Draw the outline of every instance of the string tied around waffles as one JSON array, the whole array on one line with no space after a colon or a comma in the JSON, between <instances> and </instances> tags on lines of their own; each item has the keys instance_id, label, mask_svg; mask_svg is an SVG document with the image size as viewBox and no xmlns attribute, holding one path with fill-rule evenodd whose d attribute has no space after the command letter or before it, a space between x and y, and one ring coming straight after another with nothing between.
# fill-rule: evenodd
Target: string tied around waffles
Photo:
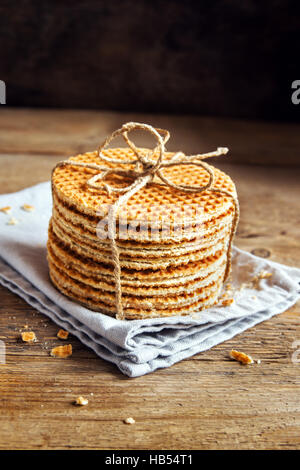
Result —
<instances>
[{"instance_id":1,"label":"string tied around waffles","mask_svg":"<svg viewBox=\"0 0 300 470\"><path fill-rule=\"evenodd\" d=\"M214 168L202 160L209 158L221 156L227 154L228 148L220 147L215 151L207 153L191 155L186 155L182 152L176 152L171 158L165 159L166 148L165 146L170 137L169 131L164 129L156 128L148 124L132 122L128 122L108 136L98 148L97 155L100 162L117 165L113 168L95 163L72 161L72 159L62 161L57 164L53 171L58 167L68 165L92 169L99 171L85 182L88 187L98 190L106 190L108 194L119 193L119 198L111 205L108 221L108 235L110 240L112 259L114 270L116 313L116 319L125 320L122 302L121 268L120 263L119 249L116 240L116 222L121 207L125 205L131 197L146 186L152 183L171 188L184 193L198 193L209 191L222 194L230 197L234 205L234 216L232 221L227 253L227 260L224 275L224 281L228 278L231 266L231 248L239 217L239 205L237 197L231 192L222 188L214 187ZM199 185L176 184L163 173L164 169L184 165L193 165L201 167L207 172L209 178L207 184ZM122 136L129 148L133 151L135 158L128 160L116 159L102 153L117 136ZM152 150L141 151L127 135L132 132L137 130L147 131L156 138L157 144ZM120 177L126 181L131 181L130 185L122 186L109 184L107 181L111 175Z\"/></svg>"}]
</instances>

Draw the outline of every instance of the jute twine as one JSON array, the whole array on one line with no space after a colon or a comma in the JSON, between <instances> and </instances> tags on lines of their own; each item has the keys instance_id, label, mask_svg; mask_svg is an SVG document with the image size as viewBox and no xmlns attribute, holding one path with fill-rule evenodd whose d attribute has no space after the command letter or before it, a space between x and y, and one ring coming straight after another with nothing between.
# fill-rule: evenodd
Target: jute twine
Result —
<instances>
[{"instance_id":1,"label":"jute twine","mask_svg":"<svg viewBox=\"0 0 300 470\"><path fill-rule=\"evenodd\" d=\"M68 165L93 169L101 171L87 181L87 186L94 189L105 189L109 194L113 192L122 194L111 207L108 222L108 233L111 243L112 260L114 268L114 274L116 305L116 318L120 320L125 319L122 302L121 271L119 256L119 251L116 241L116 222L120 208L136 193L148 184L156 177L160 180L157 184L170 187L186 193L200 193L208 190L215 193L223 194L230 197L234 204L234 212L227 252L227 260L224 277L224 282L229 274L231 266L231 249L239 218L239 205L237 197L226 190L213 187L214 181L214 172L212 167L202 160L223 155L228 152L228 148L220 148L212 152L187 156L181 152L175 153L171 159L165 160L165 145L170 137L169 131L141 123L130 122L125 124L110 135L105 140L99 147L97 152L100 160L104 162L120 165L116 168L110 168L96 164L66 160L59 162L52 171L58 167ZM204 168L210 177L208 183L202 186L176 184L171 181L163 174L162 169L178 165L195 165ZM129 160L122 160L110 158L101 152L120 134L132 150L137 158ZM142 130L147 131L154 136L157 142L157 146L146 154L142 153L128 137L128 133L135 130ZM132 183L125 187L115 187L103 182L110 175L116 175L131 179ZM134 166L130 169L124 169L121 165L125 164ZM101 181L102 185L96 184Z\"/></svg>"}]
</instances>

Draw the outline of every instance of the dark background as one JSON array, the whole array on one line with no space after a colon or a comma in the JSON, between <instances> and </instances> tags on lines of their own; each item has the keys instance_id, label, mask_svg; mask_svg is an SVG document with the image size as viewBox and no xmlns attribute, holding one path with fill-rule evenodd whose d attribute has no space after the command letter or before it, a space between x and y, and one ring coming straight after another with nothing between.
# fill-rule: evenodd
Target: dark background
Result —
<instances>
[{"instance_id":1,"label":"dark background","mask_svg":"<svg viewBox=\"0 0 300 470\"><path fill-rule=\"evenodd\" d=\"M177 113L192 113L204 115L227 116L292 121L300 120L300 108L291 103L291 82L300 78L299 67L300 45L300 23L297 2L289 0L261 1L247 0L198 0L128 0L48 1L38 0L0 1L0 79L7 83L7 106L65 107Z\"/></svg>"}]
</instances>

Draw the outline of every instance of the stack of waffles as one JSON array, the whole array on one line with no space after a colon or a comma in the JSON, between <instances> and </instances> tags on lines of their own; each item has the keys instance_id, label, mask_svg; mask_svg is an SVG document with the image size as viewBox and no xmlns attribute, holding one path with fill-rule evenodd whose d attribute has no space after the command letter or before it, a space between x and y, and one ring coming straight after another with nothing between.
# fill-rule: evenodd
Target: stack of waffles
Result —
<instances>
[{"instance_id":1,"label":"stack of waffles","mask_svg":"<svg viewBox=\"0 0 300 470\"><path fill-rule=\"evenodd\" d=\"M133 195L119 212L116 227L116 242L118 247L121 272L122 302L124 317L128 319L142 319L190 314L213 305L218 301L225 277L228 273L228 261L235 208L231 195L236 198L235 186L230 177L218 169L211 166L214 174L213 188L223 190L230 194L207 190L197 193L187 193L171 187L159 185L155 180ZM110 240L107 231L107 224L111 207L120 196L116 192L109 193L103 188L91 188L85 183L98 171L91 168L69 165L56 167L52 176L53 212L49 227L48 252L49 271L52 282L63 294L91 309L112 316L116 316L115 283ZM207 185L209 178L207 171L199 166L184 165L164 168L164 175L177 185ZM126 147L103 150L104 155L116 160L127 160L135 157L134 152ZM97 151L71 157L72 161L93 164L99 163ZM111 183L116 186L129 185L127 181L117 175L111 175ZM107 163L107 168L114 168L116 163ZM171 158L173 154L166 151L165 158Z\"/></svg>"}]
</instances>

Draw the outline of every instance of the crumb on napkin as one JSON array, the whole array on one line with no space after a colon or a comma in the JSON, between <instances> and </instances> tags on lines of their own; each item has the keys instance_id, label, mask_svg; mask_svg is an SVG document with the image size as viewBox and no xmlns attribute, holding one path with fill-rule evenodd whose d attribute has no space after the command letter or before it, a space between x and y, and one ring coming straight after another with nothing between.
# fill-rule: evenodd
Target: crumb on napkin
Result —
<instances>
[{"instance_id":1,"label":"crumb on napkin","mask_svg":"<svg viewBox=\"0 0 300 470\"><path fill-rule=\"evenodd\" d=\"M25 203L25 205L24 203L21 207L24 211L28 212L32 212L35 208L34 206L30 205Z\"/></svg>"},{"instance_id":2,"label":"crumb on napkin","mask_svg":"<svg viewBox=\"0 0 300 470\"><path fill-rule=\"evenodd\" d=\"M7 225L15 225L19 223L19 222L15 217L11 217L7 223Z\"/></svg>"},{"instance_id":3,"label":"crumb on napkin","mask_svg":"<svg viewBox=\"0 0 300 470\"><path fill-rule=\"evenodd\" d=\"M239 290L243 290L245 288L251 288L259 290L260 288L260 281L263 279L267 279L271 277L272 277L273 274L271 272L265 271L261 271L256 275L248 282L242 283L239 289Z\"/></svg>"},{"instance_id":4,"label":"crumb on napkin","mask_svg":"<svg viewBox=\"0 0 300 470\"><path fill-rule=\"evenodd\" d=\"M260 287L260 280L264 279L268 279L268 278L272 277L272 273L265 271L261 271L258 275L254 276L252 280L253 287L256 289L259 289Z\"/></svg>"},{"instance_id":5,"label":"crumb on napkin","mask_svg":"<svg viewBox=\"0 0 300 470\"><path fill-rule=\"evenodd\" d=\"M0 208L0 212L2 212L6 214L10 214L11 212L11 208L12 210L11 206L7 206Z\"/></svg>"},{"instance_id":6,"label":"crumb on napkin","mask_svg":"<svg viewBox=\"0 0 300 470\"><path fill-rule=\"evenodd\" d=\"M53 357L65 358L71 356L72 354L72 345L70 344L67 345L54 347L49 354Z\"/></svg>"},{"instance_id":7,"label":"crumb on napkin","mask_svg":"<svg viewBox=\"0 0 300 470\"><path fill-rule=\"evenodd\" d=\"M230 298L226 299L225 297L225 299L221 301L221 305L225 307L233 304L234 303L234 299L232 298Z\"/></svg>"}]
</instances>

